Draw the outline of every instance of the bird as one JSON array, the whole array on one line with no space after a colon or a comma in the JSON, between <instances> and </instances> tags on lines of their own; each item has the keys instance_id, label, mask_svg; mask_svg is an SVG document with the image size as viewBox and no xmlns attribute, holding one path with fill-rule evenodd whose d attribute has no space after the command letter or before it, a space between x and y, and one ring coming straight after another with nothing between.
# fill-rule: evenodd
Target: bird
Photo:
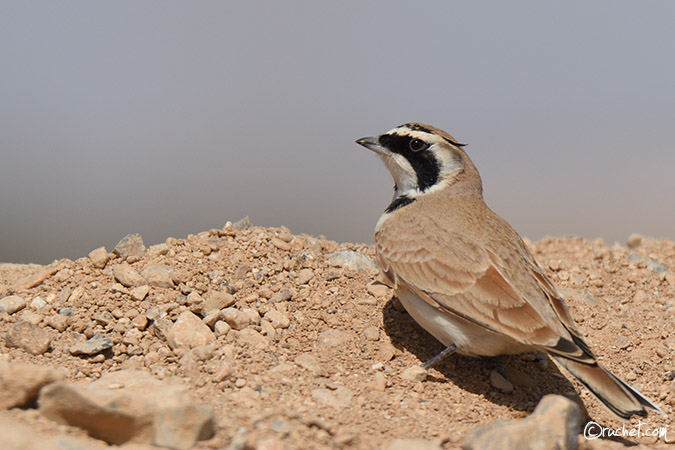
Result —
<instances>
[{"instance_id":1,"label":"bird","mask_svg":"<svg viewBox=\"0 0 675 450\"><path fill-rule=\"evenodd\" d=\"M395 294L412 318L447 348L421 365L427 370L452 353L475 357L488 357L537 351L546 352L575 377L619 418L628 419L634 415L647 416L649 410L663 414L662 410L634 388L600 365L594 353L582 338L562 296L538 264L519 234L502 218L488 207L484 200L481 176L461 144L451 135L435 127L421 123L406 123L378 136L358 139L356 143L378 154L394 179L394 197L378 220L375 231L375 246L377 263L387 284L394 288Z\"/></svg>"}]
</instances>

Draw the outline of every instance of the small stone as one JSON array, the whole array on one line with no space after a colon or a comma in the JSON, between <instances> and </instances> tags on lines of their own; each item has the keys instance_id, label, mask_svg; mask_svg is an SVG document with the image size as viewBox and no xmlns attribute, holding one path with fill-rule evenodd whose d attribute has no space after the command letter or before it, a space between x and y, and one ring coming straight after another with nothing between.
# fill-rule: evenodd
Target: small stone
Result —
<instances>
[{"instance_id":1,"label":"small stone","mask_svg":"<svg viewBox=\"0 0 675 450\"><path fill-rule=\"evenodd\" d=\"M269 339L268 339L255 330L251 328L245 328L237 333L236 338L238 344L245 347L257 349L262 350L267 350L269 346Z\"/></svg>"},{"instance_id":2,"label":"small stone","mask_svg":"<svg viewBox=\"0 0 675 450\"><path fill-rule=\"evenodd\" d=\"M514 388L513 384L497 371L493 370L490 374L490 383L492 386L500 391L508 394L513 392Z\"/></svg>"},{"instance_id":3,"label":"small stone","mask_svg":"<svg viewBox=\"0 0 675 450\"><path fill-rule=\"evenodd\" d=\"M30 307L37 310L42 308L46 306L48 304L45 300L38 296L33 299L30 304Z\"/></svg>"},{"instance_id":4,"label":"small stone","mask_svg":"<svg viewBox=\"0 0 675 450\"><path fill-rule=\"evenodd\" d=\"M256 325L260 325L261 321L261 317L259 313L256 309L250 308L243 308L242 307L241 312L248 317L250 325L251 324Z\"/></svg>"},{"instance_id":5,"label":"small stone","mask_svg":"<svg viewBox=\"0 0 675 450\"><path fill-rule=\"evenodd\" d=\"M26 301L21 297L17 295L11 295L0 299L0 313L5 312L10 315L26 307Z\"/></svg>"},{"instance_id":6,"label":"small stone","mask_svg":"<svg viewBox=\"0 0 675 450\"><path fill-rule=\"evenodd\" d=\"M142 331L143 330L147 327L148 321L147 317L143 314L139 314L133 318L131 322L133 326L137 329Z\"/></svg>"},{"instance_id":7,"label":"small stone","mask_svg":"<svg viewBox=\"0 0 675 450\"><path fill-rule=\"evenodd\" d=\"M167 338L167 342L172 349L183 348L191 349L198 346L209 344L215 340L215 336L208 326L201 321L196 315L189 311L184 311L178 318L168 331Z\"/></svg>"},{"instance_id":8,"label":"small stone","mask_svg":"<svg viewBox=\"0 0 675 450\"><path fill-rule=\"evenodd\" d=\"M88 255L94 267L101 269L105 267L110 258L110 256L105 247L100 247L91 251Z\"/></svg>"},{"instance_id":9,"label":"small stone","mask_svg":"<svg viewBox=\"0 0 675 450\"><path fill-rule=\"evenodd\" d=\"M330 347L335 347L343 344L349 340L349 335L345 332L340 330L334 329L329 329L323 331L319 333L318 339L318 343L323 346Z\"/></svg>"},{"instance_id":10,"label":"small stone","mask_svg":"<svg viewBox=\"0 0 675 450\"><path fill-rule=\"evenodd\" d=\"M628 348L631 344L629 340L624 336L619 336L615 342L615 346L619 348L624 350Z\"/></svg>"},{"instance_id":11,"label":"small stone","mask_svg":"<svg viewBox=\"0 0 675 450\"><path fill-rule=\"evenodd\" d=\"M247 327L250 323L249 318L244 314L240 311L234 308L227 308L221 311L221 315L222 319L226 322L235 330L242 330Z\"/></svg>"},{"instance_id":12,"label":"small stone","mask_svg":"<svg viewBox=\"0 0 675 450\"><path fill-rule=\"evenodd\" d=\"M20 320L23 321L30 323L34 325L38 325L43 319L42 315L39 314L28 310L24 310L20 316Z\"/></svg>"},{"instance_id":13,"label":"small stone","mask_svg":"<svg viewBox=\"0 0 675 450\"><path fill-rule=\"evenodd\" d=\"M74 307L67 307L63 308L60 308L58 312L58 313L67 317L69 317L73 316L78 312L78 308Z\"/></svg>"},{"instance_id":14,"label":"small stone","mask_svg":"<svg viewBox=\"0 0 675 450\"><path fill-rule=\"evenodd\" d=\"M307 269L303 269L298 273L297 280L298 284L303 285L308 283L314 276L314 272L310 269L306 268Z\"/></svg>"},{"instance_id":15,"label":"small stone","mask_svg":"<svg viewBox=\"0 0 675 450\"><path fill-rule=\"evenodd\" d=\"M170 289L174 287L171 273L172 273L171 267L160 264L152 264L145 267L141 274L149 285L154 287Z\"/></svg>"},{"instance_id":16,"label":"small stone","mask_svg":"<svg viewBox=\"0 0 675 450\"><path fill-rule=\"evenodd\" d=\"M290 251L292 246L288 243L278 238L272 238L271 241L272 244L279 249L285 251Z\"/></svg>"},{"instance_id":17,"label":"small stone","mask_svg":"<svg viewBox=\"0 0 675 450\"><path fill-rule=\"evenodd\" d=\"M264 317L269 321L274 328L278 328L285 329L290 326L290 321L289 317L285 314L276 310L272 309L266 313Z\"/></svg>"},{"instance_id":18,"label":"small stone","mask_svg":"<svg viewBox=\"0 0 675 450\"><path fill-rule=\"evenodd\" d=\"M262 333L271 339L276 340L277 336L276 330L275 329L273 325L266 319L262 319L260 324Z\"/></svg>"},{"instance_id":19,"label":"small stone","mask_svg":"<svg viewBox=\"0 0 675 450\"><path fill-rule=\"evenodd\" d=\"M222 336L223 336L228 334L231 329L231 327L227 322L220 320L214 324L214 331L217 337Z\"/></svg>"},{"instance_id":20,"label":"small stone","mask_svg":"<svg viewBox=\"0 0 675 450\"><path fill-rule=\"evenodd\" d=\"M375 261L371 258L358 252L350 250L345 250L324 255L329 264L333 266L342 267L357 271L365 271L370 270L375 271L379 270Z\"/></svg>"},{"instance_id":21,"label":"small stone","mask_svg":"<svg viewBox=\"0 0 675 450\"><path fill-rule=\"evenodd\" d=\"M112 252L123 258L133 257L139 259L143 257L146 251L146 249L140 234L129 234L120 240Z\"/></svg>"},{"instance_id":22,"label":"small stone","mask_svg":"<svg viewBox=\"0 0 675 450\"><path fill-rule=\"evenodd\" d=\"M378 327L368 327L364 329L363 334L366 339L370 341L379 341L380 331Z\"/></svg>"},{"instance_id":23,"label":"small stone","mask_svg":"<svg viewBox=\"0 0 675 450\"><path fill-rule=\"evenodd\" d=\"M232 224L232 229L236 230L237 231L242 231L252 226L250 220L248 216L245 217L237 221Z\"/></svg>"},{"instance_id":24,"label":"small stone","mask_svg":"<svg viewBox=\"0 0 675 450\"><path fill-rule=\"evenodd\" d=\"M383 343L380 347L378 354L378 360L382 362L387 362L393 359L396 353L396 349L392 344L388 343Z\"/></svg>"},{"instance_id":25,"label":"small stone","mask_svg":"<svg viewBox=\"0 0 675 450\"><path fill-rule=\"evenodd\" d=\"M319 363L314 356L304 353L297 356L294 361L295 364L309 371L314 374L322 373L322 369Z\"/></svg>"},{"instance_id":26,"label":"small stone","mask_svg":"<svg viewBox=\"0 0 675 450\"><path fill-rule=\"evenodd\" d=\"M68 317L62 314L55 314L45 319L45 323L52 328L60 332L65 331L68 325Z\"/></svg>"},{"instance_id":27,"label":"small stone","mask_svg":"<svg viewBox=\"0 0 675 450\"><path fill-rule=\"evenodd\" d=\"M19 321L14 324L8 329L5 342L8 347L13 347L20 348L33 355L39 355L48 351L51 343L51 339L47 331L37 326L25 321Z\"/></svg>"},{"instance_id":28,"label":"small stone","mask_svg":"<svg viewBox=\"0 0 675 450\"><path fill-rule=\"evenodd\" d=\"M202 313L206 314L213 310L220 310L231 306L235 303L235 299L229 292L221 291L209 291L203 295L204 299L201 305L201 309Z\"/></svg>"},{"instance_id":29,"label":"small stone","mask_svg":"<svg viewBox=\"0 0 675 450\"><path fill-rule=\"evenodd\" d=\"M380 372L377 372L373 380L370 384L370 386L373 390L381 392L385 391L387 383L387 382L386 378L384 374Z\"/></svg>"},{"instance_id":30,"label":"small stone","mask_svg":"<svg viewBox=\"0 0 675 450\"><path fill-rule=\"evenodd\" d=\"M219 382L221 382L231 377L233 373L233 369L232 362L227 358L223 358L220 362L216 371L214 374L214 379Z\"/></svg>"},{"instance_id":31,"label":"small stone","mask_svg":"<svg viewBox=\"0 0 675 450\"><path fill-rule=\"evenodd\" d=\"M349 406L353 393L346 388L340 386L333 390L322 388L317 388L311 391L311 395L314 400L321 404L332 407L336 409L342 409Z\"/></svg>"},{"instance_id":32,"label":"small stone","mask_svg":"<svg viewBox=\"0 0 675 450\"><path fill-rule=\"evenodd\" d=\"M127 263L124 262L114 267L113 271L113 275L117 281L126 287L137 287L146 284L146 280Z\"/></svg>"},{"instance_id":33,"label":"small stone","mask_svg":"<svg viewBox=\"0 0 675 450\"><path fill-rule=\"evenodd\" d=\"M235 381L235 387L240 388L242 388L247 385L245 384L247 383L245 379L239 378Z\"/></svg>"},{"instance_id":34,"label":"small stone","mask_svg":"<svg viewBox=\"0 0 675 450\"><path fill-rule=\"evenodd\" d=\"M145 285L143 285L132 289L129 293L132 299L136 301L141 301L145 299L149 292L149 286Z\"/></svg>"},{"instance_id":35,"label":"small stone","mask_svg":"<svg viewBox=\"0 0 675 450\"><path fill-rule=\"evenodd\" d=\"M582 423L582 418L578 405L564 396L548 394L542 399L529 417L522 419L501 420L477 427L468 432L460 447L465 450L480 450L515 449L525 448L532 449L553 449L570 450L578 448L578 441L577 437Z\"/></svg>"},{"instance_id":36,"label":"small stone","mask_svg":"<svg viewBox=\"0 0 675 450\"><path fill-rule=\"evenodd\" d=\"M377 298L382 299L388 298L391 291L389 287L385 285L376 283L366 285L366 290L372 295Z\"/></svg>"},{"instance_id":37,"label":"small stone","mask_svg":"<svg viewBox=\"0 0 675 450\"><path fill-rule=\"evenodd\" d=\"M0 363L0 410L10 409L16 407L25 407L35 402L42 387L56 381L64 379L66 374L65 370L57 370L48 366L32 364L27 364L13 361Z\"/></svg>"},{"instance_id":38,"label":"small stone","mask_svg":"<svg viewBox=\"0 0 675 450\"><path fill-rule=\"evenodd\" d=\"M422 367L418 365L415 365L404 370L401 375L404 379L421 382L425 380L427 376L427 371Z\"/></svg>"},{"instance_id":39,"label":"small stone","mask_svg":"<svg viewBox=\"0 0 675 450\"><path fill-rule=\"evenodd\" d=\"M103 334L97 333L90 339L86 341L76 343L70 347L70 353L75 356L82 355L89 356L101 353L112 348L113 344L111 339L106 337Z\"/></svg>"},{"instance_id":40,"label":"small stone","mask_svg":"<svg viewBox=\"0 0 675 450\"><path fill-rule=\"evenodd\" d=\"M636 234L632 234L628 237L627 242L627 247L632 250L633 249L637 248L641 245L643 241L643 237L640 235Z\"/></svg>"},{"instance_id":41,"label":"small stone","mask_svg":"<svg viewBox=\"0 0 675 450\"><path fill-rule=\"evenodd\" d=\"M269 300L271 303L275 303L289 301L291 300L292 296L291 292L287 291L280 291L273 295Z\"/></svg>"}]
</instances>

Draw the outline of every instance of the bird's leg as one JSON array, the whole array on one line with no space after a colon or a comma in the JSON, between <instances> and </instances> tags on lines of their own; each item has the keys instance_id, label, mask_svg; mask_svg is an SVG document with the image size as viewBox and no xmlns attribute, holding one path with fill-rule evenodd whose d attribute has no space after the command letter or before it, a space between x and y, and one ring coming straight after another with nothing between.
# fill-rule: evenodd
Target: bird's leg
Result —
<instances>
[{"instance_id":1,"label":"bird's leg","mask_svg":"<svg viewBox=\"0 0 675 450\"><path fill-rule=\"evenodd\" d=\"M457 350L457 346L453 343L442 351L425 362L420 366L427 371L429 369L453 353Z\"/></svg>"}]
</instances>

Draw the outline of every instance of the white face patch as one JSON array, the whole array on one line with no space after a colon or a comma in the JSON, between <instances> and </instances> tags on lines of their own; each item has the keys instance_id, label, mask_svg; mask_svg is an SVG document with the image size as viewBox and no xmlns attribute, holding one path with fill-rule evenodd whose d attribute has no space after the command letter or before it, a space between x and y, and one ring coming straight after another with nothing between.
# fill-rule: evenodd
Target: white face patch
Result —
<instances>
[{"instance_id":1,"label":"white face patch","mask_svg":"<svg viewBox=\"0 0 675 450\"><path fill-rule=\"evenodd\" d=\"M413 168L407 159L399 154L391 153L388 155L382 155L382 158L386 166L390 172L393 178L397 188L394 195L396 197L403 194L413 194L417 189L417 176Z\"/></svg>"}]
</instances>

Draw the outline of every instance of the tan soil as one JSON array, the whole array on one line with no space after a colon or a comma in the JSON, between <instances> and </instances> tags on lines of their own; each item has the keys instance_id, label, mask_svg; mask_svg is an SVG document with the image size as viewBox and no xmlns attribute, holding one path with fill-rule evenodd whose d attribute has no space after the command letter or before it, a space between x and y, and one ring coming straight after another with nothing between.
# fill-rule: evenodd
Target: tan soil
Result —
<instances>
[{"instance_id":1,"label":"tan soil","mask_svg":"<svg viewBox=\"0 0 675 450\"><path fill-rule=\"evenodd\" d=\"M613 428L623 426L587 390L545 356L533 354L489 359L475 359L454 355L430 371L426 382L413 382L400 377L402 372L441 351L443 347L410 319L387 289L384 296L374 297L367 288L378 273L372 271L360 272L329 266L322 255L347 248L373 256L372 246L341 244L304 235L294 236L286 229L252 227L238 232L229 227L179 239L171 238L131 265L139 273L150 264L166 264L184 281L173 289L152 287L145 301L135 301L126 293L113 290L112 269L122 261L113 255L103 270L94 268L89 258L56 261L64 267L36 287L18 292L29 304L37 295L49 303L39 311L27 308L12 315L0 314L0 337L29 310L44 317L40 325L52 334L52 350L37 357L0 342L0 358L64 367L73 382L86 382L122 368L145 368L162 379L177 377L190 386L198 400L211 406L217 419L217 436L197 445L201 449L225 447L237 435L262 448L372 448L402 437L440 438L446 448L456 448L470 428L499 419L526 417L546 393L557 393L573 399L591 419ZM530 246L539 263L564 294L585 338L604 365L663 408L667 416L651 415L642 421L652 427L666 426L675 438L675 333L675 242L645 239L635 250L573 238L545 239ZM190 307L185 296L194 290L202 294L228 286L233 290L237 308L254 308L262 315L274 308L290 317L290 327L276 329L276 338L233 331L217 338L214 354L209 360L180 362L181 351L174 353L151 325L144 329L139 344L124 344L122 335L132 327L134 317L157 305L169 305L167 318L173 320ZM73 356L67 351L80 332L88 337L97 332L108 333L116 345L104 359ZM51 423L30 407L1 413L33 426L36 432L85 434L80 430ZM2 265L0 271L0 295L13 292L11 287L19 278L38 272L41 267ZM614 442L605 440L586 441L580 436L580 448L620 448L638 441L638 448L674 448L652 438ZM44 323L62 307L78 307L62 333ZM511 395L493 389L488 378L493 368L503 372L517 387ZM214 374L222 357L232 360L233 375L219 382ZM298 272L307 267L315 276L305 285L298 285ZM270 295L287 290L293 295L289 301L270 303ZM117 318L104 326L92 318L105 310ZM654 270L653 260L670 269L663 273ZM314 356L316 363L298 358L302 354ZM84 292L79 299L71 294L80 286ZM251 330L262 331L259 325L250 325ZM639 423L635 418L626 427Z\"/></svg>"}]
</instances>

